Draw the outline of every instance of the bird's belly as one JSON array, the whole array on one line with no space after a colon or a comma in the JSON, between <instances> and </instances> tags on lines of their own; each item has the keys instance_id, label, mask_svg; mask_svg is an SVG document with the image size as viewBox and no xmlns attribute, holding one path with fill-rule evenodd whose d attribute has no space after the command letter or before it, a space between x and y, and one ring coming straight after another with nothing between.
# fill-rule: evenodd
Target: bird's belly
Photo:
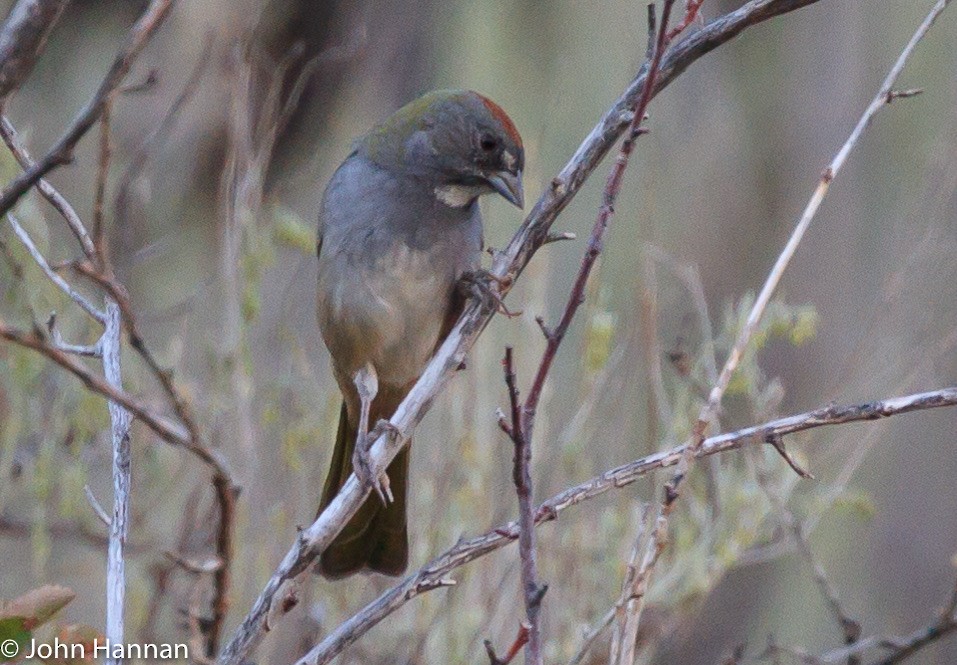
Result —
<instances>
[{"instance_id":1,"label":"bird's belly","mask_svg":"<svg viewBox=\"0 0 957 665\"><path fill-rule=\"evenodd\" d=\"M403 386L420 375L434 350L446 315L456 276L452 270L442 268L443 263L430 252L414 250L398 242L391 250L367 261L351 261L345 256L335 257L320 268L319 301L320 326L337 368L348 376L368 362L373 364L382 383Z\"/></svg>"}]
</instances>

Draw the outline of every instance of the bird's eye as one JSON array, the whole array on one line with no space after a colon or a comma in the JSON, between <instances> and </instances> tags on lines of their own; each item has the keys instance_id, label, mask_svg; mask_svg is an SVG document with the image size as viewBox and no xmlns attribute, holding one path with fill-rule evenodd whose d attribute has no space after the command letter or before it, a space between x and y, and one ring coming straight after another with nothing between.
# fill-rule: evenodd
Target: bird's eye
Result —
<instances>
[{"instance_id":1,"label":"bird's eye","mask_svg":"<svg viewBox=\"0 0 957 665\"><path fill-rule=\"evenodd\" d=\"M498 146L498 142L493 136L486 134L481 137L480 141L480 145L481 149L485 152L491 152L495 150Z\"/></svg>"}]
</instances>

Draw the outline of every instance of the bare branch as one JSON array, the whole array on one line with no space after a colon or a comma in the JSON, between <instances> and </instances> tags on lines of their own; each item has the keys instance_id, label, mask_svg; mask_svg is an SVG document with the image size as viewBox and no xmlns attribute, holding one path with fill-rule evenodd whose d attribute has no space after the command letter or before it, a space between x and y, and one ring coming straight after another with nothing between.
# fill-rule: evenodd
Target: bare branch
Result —
<instances>
[{"instance_id":1,"label":"bare branch","mask_svg":"<svg viewBox=\"0 0 957 665\"><path fill-rule=\"evenodd\" d=\"M30 74L44 48L50 33L70 0L18 0L11 10L0 31L0 107L4 104L8 96L19 88Z\"/></svg>"},{"instance_id":2,"label":"bare branch","mask_svg":"<svg viewBox=\"0 0 957 665\"><path fill-rule=\"evenodd\" d=\"M108 404L111 424L112 456L112 471L114 490L113 512L110 527L107 568L107 597L106 638L115 644L124 644L124 616L126 581L125 574L125 547L128 536L130 505L131 457L130 431L132 418L130 412L115 400L110 400ZM107 317L105 329L101 339L102 357L105 379L109 385L118 390L122 390L121 357L121 342L122 326L120 309L113 300L107 298ZM121 663L122 659L109 657L107 663Z\"/></svg>"},{"instance_id":3,"label":"bare branch","mask_svg":"<svg viewBox=\"0 0 957 665\"><path fill-rule=\"evenodd\" d=\"M29 332L21 330L7 324L0 320L0 337L24 347L37 351L79 378L87 388L110 400L115 401L131 411L162 439L173 445L185 448L195 453L209 465L214 468L222 464L218 457L193 444L187 431L180 426L153 412L150 408L127 393L113 387L67 353L52 345L35 330Z\"/></svg>"},{"instance_id":4,"label":"bare branch","mask_svg":"<svg viewBox=\"0 0 957 665\"><path fill-rule=\"evenodd\" d=\"M8 214L7 218L14 232L28 251L33 259L49 280L68 296L94 319L102 324L106 323L106 315L94 305L84 296L74 289L69 283L53 270L26 231L12 214Z\"/></svg>"},{"instance_id":5,"label":"bare branch","mask_svg":"<svg viewBox=\"0 0 957 665\"><path fill-rule=\"evenodd\" d=\"M892 67L874 98L866 109L848 138L821 176L818 184L788 241L775 263L758 296L723 368L717 383L712 389L706 409L699 418L699 424L708 422L717 411L728 384L771 298L830 187L876 114L889 103L889 94L915 48L951 0L939 0L914 34Z\"/></svg>"},{"instance_id":6,"label":"bare branch","mask_svg":"<svg viewBox=\"0 0 957 665\"><path fill-rule=\"evenodd\" d=\"M647 80L647 67L644 67L622 96L613 104L539 200L505 250L495 256L492 273L506 281L505 290L523 270L536 251L546 242L551 226L558 215L572 200L588 177L633 120L629 110L634 108ZM337 496L311 526L301 532L219 657L219 665L239 665L266 632L266 621L284 583L304 572L362 504L367 493L352 475ZM467 353L494 314L495 307L490 303L471 302L416 384L391 418L392 430L400 435L379 437L369 452L374 468L386 468L444 386L462 364ZM657 84L651 93L656 94L681 74L690 64L742 32L746 28L776 16L813 4L817 0L752 0L738 9L716 20L674 46L664 55Z\"/></svg>"},{"instance_id":7,"label":"bare branch","mask_svg":"<svg viewBox=\"0 0 957 665\"><path fill-rule=\"evenodd\" d=\"M43 158L9 184L0 196L0 214L8 213L24 194L51 170L70 161L76 145L98 119L110 95L122 82L136 58L169 13L173 0L152 0L148 8L133 27L109 71L92 97L80 112L66 132Z\"/></svg>"},{"instance_id":8,"label":"bare branch","mask_svg":"<svg viewBox=\"0 0 957 665\"><path fill-rule=\"evenodd\" d=\"M98 358L102 358L102 345L100 340L91 345L78 345L70 344L65 342L56 325L57 320L55 311L52 312L47 321L47 329L53 341L53 345L57 348L68 353L79 356Z\"/></svg>"},{"instance_id":9,"label":"bare branch","mask_svg":"<svg viewBox=\"0 0 957 665\"><path fill-rule=\"evenodd\" d=\"M529 624L521 623L516 637L504 656L500 657L496 655L490 640L484 640L484 646L490 661L490 665L509 665L521 649L529 642L530 631Z\"/></svg>"},{"instance_id":10,"label":"bare branch","mask_svg":"<svg viewBox=\"0 0 957 665\"><path fill-rule=\"evenodd\" d=\"M611 641L609 665L630 665L635 662L635 650L640 618L641 600L646 590L640 586L643 580L640 575L641 556L646 547L646 541L650 534L648 527L649 506L643 505L639 511L638 530L622 584L622 590L618 601L613 609L617 620Z\"/></svg>"},{"instance_id":11,"label":"bare branch","mask_svg":"<svg viewBox=\"0 0 957 665\"><path fill-rule=\"evenodd\" d=\"M133 184L143 171L150 157L156 149L169 135L184 108L199 88L199 84L211 60L213 43L213 35L211 31L206 37L202 52L182 88L160 121L135 152L118 180L114 202L114 209L118 224L122 229L126 224L125 220L128 213L130 190Z\"/></svg>"},{"instance_id":12,"label":"bare branch","mask_svg":"<svg viewBox=\"0 0 957 665\"><path fill-rule=\"evenodd\" d=\"M885 652L884 657L874 661L873 665L894 665L906 660L920 651L943 638L957 632L957 584L948 605L936 620L904 636L890 636L872 635L857 641L849 646L829 651L818 656L807 654L808 658L819 664L832 664L860 657L865 653L879 648Z\"/></svg>"},{"instance_id":13,"label":"bare branch","mask_svg":"<svg viewBox=\"0 0 957 665\"><path fill-rule=\"evenodd\" d=\"M770 500L784 525L791 531L799 552L811 571L812 577L820 592L828 608L844 637L846 645L854 645L861 636L861 626L844 608L835 589L827 576L825 569L815 555L805 535L800 521L789 508L785 500L769 483L765 473L759 469L757 476L758 482ZM861 661L855 656L848 656L848 665L858 665Z\"/></svg>"},{"instance_id":14,"label":"bare branch","mask_svg":"<svg viewBox=\"0 0 957 665\"><path fill-rule=\"evenodd\" d=\"M201 460L212 472L212 483L220 516L216 532L216 556L226 563L214 573L213 627L222 626L228 607L228 594L230 583L229 563L232 559L233 549L235 503L238 491L224 461L217 452L207 447L203 439L186 428L180 426L153 412L150 408L119 388L93 373L84 365L73 358L71 354L46 340L39 330L23 331L6 324L0 318L0 337L17 344L37 351L79 378L88 389L107 398L111 405L116 404L128 410L164 440L172 445L184 448ZM210 645L214 640L215 633L209 632Z\"/></svg>"},{"instance_id":15,"label":"bare branch","mask_svg":"<svg viewBox=\"0 0 957 665\"><path fill-rule=\"evenodd\" d=\"M530 468L531 457L530 422L526 419L527 413L526 406L520 403L513 361L513 348L506 347L503 365L505 380L509 396L511 423L508 429L510 437L514 445L513 472L513 481L518 499L519 517L519 541L522 593L527 621L524 633L519 633L526 648L526 663L533 665L542 665L540 617L541 601L548 587L538 583L533 508L532 504L533 492ZM511 656L503 661L497 660L488 642L486 646L493 664L510 662Z\"/></svg>"},{"instance_id":16,"label":"bare branch","mask_svg":"<svg viewBox=\"0 0 957 665\"><path fill-rule=\"evenodd\" d=\"M582 639L582 643L573 657L568 661L568 665L580 665L598 639L613 622L617 613L617 607L613 606L590 628L587 630Z\"/></svg>"},{"instance_id":17,"label":"bare branch","mask_svg":"<svg viewBox=\"0 0 957 665\"><path fill-rule=\"evenodd\" d=\"M341 625L300 660L296 665L323 665L331 660L383 619L421 593L435 588L434 580L443 579L453 570L503 547L518 538L518 524L510 522L473 538L457 543L372 602ZM763 445L768 435L784 436L815 428L857 422L868 422L885 417L932 408L957 406L957 386L938 390L850 406L830 406L705 439L695 454L699 458L739 449L747 445ZM569 488L539 505L535 516L536 525L553 520L565 509L632 483L651 472L678 464L690 446L681 446L670 450L656 453L617 467L576 486Z\"/></svg>"},{"instance_id":18,"label":"bare branch","mask_svg":"<svg viewBox=\"0 0 957 665\"><path fill-rule=\"evenodd\" d=\"M103 524L109 529L111 525L111 519L93 493L89 485L84 485L84 493L86 498L94 513Z\"/></svg>"},{"instance_id":19,"label":"bare branch","mask_svg":"<svg viewBox=\"0 0 957 665\"><path fill-rule=\"evenodd\" d=\"M789 239L770 272L739 334L693 429L692 441L679 463L673 477L665 487L665 495L660 505L656 527L648 544L640 573L643 588L647 588L652 573L668 541L668 520L680 495L680 489L696 457L697 450L704 442L707 430L716 417L726 389L783 275L835 177L846 162L847 158L878 111L888 104L888 94L913 51L950 0L938 1L907 44L847 140L822 175L817 187ZM783 448L774 447L789 460ZM799 466L796 471L804 473Z\"/></svg>"},{"instance_id":20,"label":"bare branch","mask_svg":"<svg viewBox=\"0 0 957 665\"><path fill-rule=\"evenodd\" d=\"M223 561L219 559L213 558L201 561L186 558L174 552L169 551L165 551L164 554L168 559L188 572L196 574L205 574L214 573L223 567Z\"/></svg>"},{"instance_id":21,"label":"bare branch","mask_svg":"<svg viewBox=\"0 0 957 665\"><path fill-rule=\"evenodd\" d=\"M105 245L104 204L106 192L106 187L112 153L111 132L111 116L115 91L107 95L100 117L101 130L100 134L98 160L94 191L92 217L93 236L98 258L105 271L109 255Z\"/></svg>"},{"instance_id":22,"label":"bare branch","mask_svg":"<svg viewBox=\"0 0 957 665\"><path fill-rule=\"evenodd\" d=\"M40 179L37 183L37 188L45 199L63 216L74 235L79 242L87 258L92 260L95 256L95 248L93 242L79 216L65 198L45 179ZM0 135L21 167L28 170L34 167L34 162L29 153L22 144L17 133L9 119L5 116L0 116Z\"/></svg>"}]
</instances>

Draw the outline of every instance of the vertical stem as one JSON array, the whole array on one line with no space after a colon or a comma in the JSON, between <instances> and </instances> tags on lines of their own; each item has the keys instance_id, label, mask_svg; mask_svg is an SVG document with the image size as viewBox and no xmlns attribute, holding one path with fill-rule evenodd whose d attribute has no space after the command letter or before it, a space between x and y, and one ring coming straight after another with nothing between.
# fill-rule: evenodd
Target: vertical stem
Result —
<instances>
[{"instance_id":1,"label":"vertical stem","mask_svg":"<svg viewBox=\"0 0 957 665\"><path fill-rule=\"evenodd\" d=\"M530 626L529 639L526 647L527 663L531 665L542 665L540 620L539 619L541 600L545 587L539 587L537 580L536 538L532 500L532 489L530 472L531 448L527 439L523 436L516 437L514 464L514 479L516 484L519 507L519 523L520 527L519 544L522 564L521 569L522 586L524 591L527 618Z\"/></svg>"},{"instance_id":2,"label":"vertical stem","mask_svg":"<svg viewBox=\"0 0 957 665\"><path fill-rule=\"evenodd\" d=\"M505 379L510 398L511 424L511 438L514 444L513 479L518 499L519 513L519 545L521 565L521 580L528 627L527 643L525 647L526 665L542 665L540 622L539 618L541 602L547 586L539 586L537 579L537 569L535 521L532 499L532 483L530 471L531 453L531 421L524 406L520 404L514 368L512 347L506 347L504 361Z\"/></svg>"},{"instance_id":3,"label":"vertical stem","mask_svg":"<svg viewBox=\"0 0 957 665\"><path fill-rule=\"evenodd\" d=\"M107 602L106 637L108 642L114 644L124 644L125 564L124 552L128 531L130 488L130 412L112 400L108 404L111 424L112 458L112 470L114 489L113 513L110 528L107 569ZM106 322L101 344L105 379L113 388L122 389L121 361L121 334L122 326L120 308L112 298L106 297ZM110 658L105 662L109 665L119 665L123 660Z\"/></svg>"}]
</instances>

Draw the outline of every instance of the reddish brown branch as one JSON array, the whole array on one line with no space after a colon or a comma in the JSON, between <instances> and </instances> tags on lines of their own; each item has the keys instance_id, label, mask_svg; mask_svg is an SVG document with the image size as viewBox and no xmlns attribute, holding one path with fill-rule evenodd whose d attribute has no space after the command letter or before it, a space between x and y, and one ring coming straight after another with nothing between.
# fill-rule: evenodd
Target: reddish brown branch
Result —
<instances>
[{"instance_id":1,"label":"reddish brown branch","mask_svg":"<svg viewBox=\"0 0 957 665\"><path fill-rule=\"evenodd\" d=\"M500 657L496 655L492 644L490 640L485 640L483 644L490 661L490 665L509 665L518 653L529 641L530 629L527 624L522 623L512 644L504 655Z\"/></svg>"},{"instance_id":2,"label":"reddish brown branch","mask_svg":"<svg viewBox=\"0 0 957 665\"><path fill-rule=\"evenodd\" d=\"M513 481L518 499L519 517L519 544L522 590L527 622L527 629L524 641L526 648L526 664L542 665L540 617L541 602L548 586L538 584L537 577L537 562L535 536L535 519L532 501L532 483L530 469L531 456L530 433L526 428L520 403L513 361L513 347L506 347L503 363L506 385L508 390L511 414L510 437L514 445L513 472ZM489 651L490 658L494 652ZM502 662L510 662L510 658Z\"/></svg>"},{"instance_id":3,"label":"reddish brown branch","mask_svg":"<svg viewBox=\"0 0 957 665\"><path fill-rule=\"evenodd\" d=\"M687 28L698 18L700 8L703 4L705 0L687 0L686 5L685 15L679 24L668 33L668 41L672 40Z\"/></svg>"},{"instance_id":4,"label":"reddish brown branch","mask_svg":"<svg viewBox=\"0 0 957 665\"><path fill-rule=\"evenodd\" d=\"M526 430L526 435L530 440L535 415L545 383L558 350L576 313L585 299L585 288L595 263L603 248L605 234L615 212L614 208L635 142L639 136L646 132L641 126L649 104L654 94L667 42L667 26L674 0L665 0L660 25L647 68L646 83L632 111L632 118L614 164L606 180L602 203L595 221L582 262L558 324L553 328L546 327L543 321L539 320L539 324L546 338L546 347L527 398L523 406L523 424ZM653 5L649 5L649 25L653 25Z\"/></svg>"},{"instance_id":5,"label":"reddish brown branch","mask_svg":"<svg viewBox=\"0 0 957 665\"><path fill-rule=\"evenodd\" d=\"M511 347L506 348L503 363L511 410L511 424L507 430L514 444L513 480L518 497L519 509L519 544L523 595L530 634L526 648L526 661L535 665L542 664L540 623L539 618L541 601L547 587L538 585L530 465L534 419L550 369L574 317L585 298L585 289L594 266L604 246L604 238L615 211L615 206L636 140L646 131L641 126L654 91L668 39L668 24L674 0L665 0L660 25L657 29L653 4L649 5L649 59L646 83L632 111L632 118L617 157L606 180L602 204L597 215L582 262L558 324L553 328L547 327L541 317L536 319L546 339L546 345L527 399L520 406L516 384Z\"/></svg>"}]
</instances>

